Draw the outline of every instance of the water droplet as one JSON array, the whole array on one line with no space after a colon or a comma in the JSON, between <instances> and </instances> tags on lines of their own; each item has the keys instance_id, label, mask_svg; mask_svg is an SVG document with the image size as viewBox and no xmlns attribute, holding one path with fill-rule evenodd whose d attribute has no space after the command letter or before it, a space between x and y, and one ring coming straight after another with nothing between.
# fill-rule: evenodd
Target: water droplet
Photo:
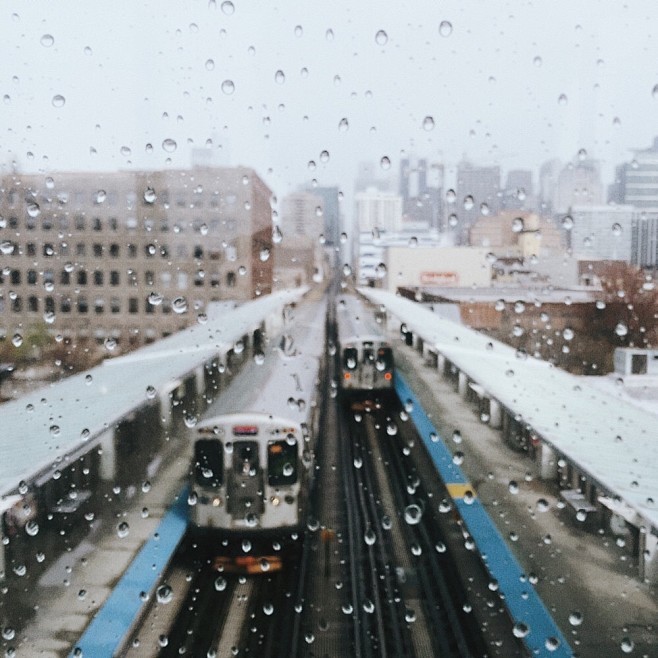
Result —
<instances>
[{"instance_id":1,"label":"water droplet","mask_svg":"<svg viewBox=\"0 0 658 658\"><path fill-rule=\"evenodd\" d=\"M568 327L564 329L562 333L563 337L566 341L571 341L574 337L574 330Z\"/></svg>"},{"instance_id":2,"label":"water droplet","mask_svg":"<svg viewBox=\"0 0 658 658\"><path fill-rule=\"evenodd\" d=\"M129 524L127 522L123 521L118 524L116 528L117 536L120 538L124 538L128 536L130 528L129 529Z\"/></svg>"},{"instance_id":3,"label":"water droplet","mask_svg":"<svg viewBox=\"0 0 658 658\"><path fill-rule=\"evenodd\" d=\"M65 97L62 95L58 94L54 96L53 95L52 102L51 100L53 106L57 108L61 108L65 105L66 101Z\"/></svg>"},{"instance_id":4,"label":"water droplet","mask_svg":"<svg viewBox=\"0 0 658 658\"><path fill-rule=\"evenodd\" d=\"M221 87L221 91L226 95L231 95L233 94L235 90L235 86L232 80L227 80L222 81Z\"/></svg>"},{"instance_id":5,"label":"water droplet","mask_svg":"<svg viewBox=\"0 0 658 658\"><path fill-rule=\"evenodd\" d=\"M146 202L150 204L154 203L157 197L154 189L150 187L148 187L145 191L143 196L144 196L145 203Z\"/></svg>"},{"instance_id":6,"label":"water droplet","mask_svg":"<svg viewBox=\"0 0 658 658\"><path fill-rule=\"evenodd\" d=\"M59 426L54 424L50 426L49 431L51 435L51 436L56 437L60 435L61 431Z\"/></svg>"},{"instance_id":7,"label":"water droplet","mask_svg":"<svg viewBox=\"0 0 658 658\"><path fill-rule=\"evenodd\" d=\"M450 36L453 30L452 24L448 21L445 20L440 23L439 28L439 34L444 37Z\"/></svg>"},{"instance_id":8,"label":"water droplet","mask_svg":"<svg viewBox=\"0 0 658 658\"><path fill-rule=\"evenodd\" d=\"M423 128L425 131L429 131L433 130L435 126L435 122L433 118L434 117L427 115L423 120Z\"/></svg>"},{"instance_id":9,"label":"water droplet","mask_svg":"<svg viewBox=\"0 0 658 658\"><path fill-rule=\"evenodd\" d=\"M369 546L373 546L376 541L376 536L372 528L368 528L365 534L364 535L364 542Z\"/></svg>"},{"instance_id":10,"label":"water droplet","mask_svg":"<svg viewBox=\"0 0 658 658\"><path fill-rule=\"evenodd\" d=\"M628 333L628 329L627 325L623 322L619 322L616 326L615 328L615 332L619 337L623 337L627 335Z\"/></svg>"},{"instance_id":11,"label":"water droplet","mask_svg":"<svg viewBox=\"0 0 658 658\"><path fill-rule=\"evenodd\" d=\"M387 156L383 156L380 160L380 166L383 170L387 170L390 169L391 165L391 161L390 160Z\"/></svg>"},{"instance_id":12,"label":"water droplet","mask_svg":"<svg viewBox=\"0 0 658 658\"><path fill-rule=\"evenodd\" d=\"M213 59L208 59L207 61L206 59L205 66L206 70L212 71L215 67L215 63Z\"/></svg>"},{"instance_id":13,"label":"water droplet","mask_svg":"<svg viewBox=\"0 0 658 658\"><path fill-rule=\"evenodd\" d=\"M574 626L578 626L582 624L583 620L583 614L579 611L572 611L569 615L569 623Z\"/></svg>"},{"instance_id":14,"label":"water droplet","mask_svg":"<svg viewBox=\"0 0 658 658\"><path fill-rule=\"evenodd\" d=\"M186 427L191 428L195 427L197 423L197 417L191 414L186 414L184 418L184 422L186 426Z\"/></svg>"},{"instance_id":15,"label":"water droplet","mask_svg":"<svg viewBox=\"0 0 658 658\"><path fill-rule=\"evenodd\" d=\"M564 94L560 94L558 98L558 103L560 106L564 106L567 105L568 101L568 99L566 95Z\"/></svg>"},{"instance_id":16,"label":"water droplet","mask_svg":"<svg viewBox=\"0 0 658 658\"><path fill-rule=\"evenodd\" d=\"M535 67L539 67L538 68L542 66L543 62L542 58L539 56L535 56L533 59L533 63Z\"/></svg>"},{"instance_id":17,"label":"water droplet","mask_svg":"<svg viewBox=\"0 0 658 658\"><path fill-rule=\"evenodd\" d=\"M180 314L185 313L188 307L187 304L187 300L183 297L178 297L173 300L172 304L172 308L175 313Z\"/></svg>"},{"instance_id":18,"label":"water droplet","mask_svg":"<svg viewBox=\"0 0 658 658\"><path fill-rule=\"evenodd\" d=\"M261 249L259 257L262 262L266 262L270 257L270 253L271 253L269 248L264 248L262 249Z\"/></svg>"},{"instance_id":19,"label":"water droplet","mask_svg":"<svg viewBox=\"0 0 658 658\"><path fill-rule=\"evenodd\" d=\"M464 459L464 453L460 451L458 451L453 454L452 460L455 465L460 465L463 463Z\"/></svg>"},{"instance_id":20,"label":"water droplet","mask_svg":"<svg viewBox=\"0 0 658 658\"><path fill-rule=\"evenodd\" d=\"M587 158L587 152L584 148L580 148L577 154L578 160L582 162L583 161Z\"/></svg>"},{"instance_id":21,"label":"water droplet","mask_svg":"<svg viewBox=\"0 0 658 658\"><path fill-rule=\"evenodd\" d=\"M220 7L222 11L225 15L231 15L234 13L235 9L233 2L229 0L224 0L221 5Z\"/></svg>"},{"instance_id":22,"label":"water droplet","mask_svg":"<svg viewBox=\"0 0 658 658\"><path fill-rule=\"evenodd\" d=\"M339 121L338 128L340 132L346 132L349 128L349 122L347 118L343 118Z\"/></svg>"},{"instance_id":23,"label":"water droplet","mask_svg":"<svg viewBox=\"0 0 658 658\"><path fill-rule=\"evenodd\" d=\"M163 150L166 152L171 153L175 152L177 148L177 144L176 141L170 138L166 138L168 139L163 140L162 145Z\"/></svg>"},{"instance_id":24,"label":"water droplet","mask_svg":"<svg viewBox=\"0 0 658 658\"><path fill-rule=\"evenodd\" d=\"M416 504L410 504L405 508L404 513L404 518L407 524L411 525L415 525L419 523L422 517L422 511L420 507Z\"/></svg>"},{"instance_id":25,"label":"water droplet","mask_svg":"<svg viewBox=\"0 0 658 658\"><path fill-rule=\"evenodd\" d=\"M275 225L273 228L272 235L272 240L274 244L279 244L281 243L283 239L283 235L279 226Z\"/></svg>"},{"instance_id":26,"label":"water droplet","mask_svg":"<svg viewBox=\"0 0 658 658\"><path fill-rule=\"evenodd\" d=\"M274 613L274 608L273 604L269 603L265 603L263 606L263 611L265 615L270 616Z\"/></svg>"},{"instance_id":27,"label":"water droplet","mask_svg":"<svg viewBox=\"0 0 658 658\"><path fill-rule=\"evenodd\" d=\"M521 233L524 229L524 222L523 218L519 217L517 217L513 219L512 224L512 231L516 233Z\"/></svg>"},{"instance_id":28,"label":"water droplet","mask_svg":"<svg viewBox=\"0 0 658 658\"><path fill-rule=\"evenodd\" d=\"M38 534L39 530L39 526L36 522L36 521L31 520L26 523L25 528L25 532L30 536L34 536Z\"/></svg>"},{"instance_id":29,"label":"water droplet","mask_svg":"<svg viewBox=\"0 0 658 658\"><path fill-rule=\"evenodd\" d=\"M474 205L474 200L472 196L470 195L465 196L465 197L463 201L463 208L468 211L472 209Z\"/></svg>"},{"instance_id":30,"label":"water droplet","mask_svg":"<svg viewBox=\"0 0 658 658\"><path fill-rule=\"evenodd\" d=\"M164 584L157 588L156 593L156 599L158 603L162 604L166 604L170 603L173 599L173 590L170 585Z\"/></svg>"},{"instance_id":31,"label":"water droplet","mask_svg":"<svg viewBox=\"0 0 658 658\"><path fill-rule=\"evenodd\" d=\"M128 157L130 156L132 152L130 147L126 146L122 146L120 149L120 154L124 157Z\"/></svg>"},{"instance_id":32,"label":"water droplet","mask_svg":"<svg viewBox=\"0 0 658 658\"><path fill-rule=\"evenodd\" d=\"M163 296L160 294L156 292L151 292L148 296L147 300L150 305L157 306L163 303Z\"/></svg>"},{"instance_id":33,"label":"water droplet","mask_svg":"<svg viewBox=\"0 0 658 658\"><path fill-rule=\"evenodd\" d=\"M5 240L0 243L0 252L4 255L11 255L15 249L15 245L11 241Z\"/></svg>"},{"instance_id":34,"label":"water droplet","mask_svg":"<svg viewBox=\"0 0 658 658\"><path fill-rule=\"evenodd\" d=\"M565 230L569 231L573 229L574 224L572 216L568 215L565 215L562 219L562 226Z\"/></svg>"},{"instance_id":35,"label":"water droplet","mask_svg":"<svg viewBox=\"0 0 658 658\"><path fill-rule=\"evenodd\" d=\"M536 504L536 508L538 512L544 512L548 511L549 507L550 507L548 502L545 498L541 498L537 500Z\"/></svg>"},{"instance_id":36,"label":"water droplet","mask_svg":"<svg viewBox=\"0 0 658 658\"><path fill-rule=\"evenodd\" d=\"M612 225L612 231L613 235L617 237L621 235L622 233L622 226L618 223L616 223Z\"/></svg>"},{"instance_id":37,"label":"water droplet","mask_svg":"<svg viewBox=\"0 0 658 658\"><path fill-rule=\"evenodd\" d=\"M513 628L513 632L514 636L518 638L522 638L526 637L529 633L530 629L525 623L521 622L517 622Z\"/></svg>"},{"instance_id":38,"label":"water droplet","mask_svg":"<svg viewBox=\"0 0 658 658\"><path fill-rule=\"evenodd\" d=\"M388 37L387 33L383 30L378 30L375 36L375 40L377 44L381 46L385 45L388 41Z\"/></svg>"},{"instance_id":39,"label":"water droplet","mask_svg":"<svg viewBox=\"0 0 658 658\"><path fill-rule=\"evenodd\" d=\"M285 82L285 73L281 70L277 70L274 77L276 83L279 84L284 84Z\"/></svg>"},{"instance_id":40,"label":"water droplet","mask_svg":"<svg viewBox=\"0 0 658 658\"><path fill-rule=\"evenodd\" d=\"M297 25L296 27L295 25L294 32L295 36L299 38L303 36L303 28L301 25Z\"/></svg>"},{"instance_id":41,"label":"water droplet","mask_svg":"<svg viewBox=\"0 0 658 658\"><path fill-rule=\"evenodd\" d=\"M518 483L514 480L511 480L508 485L508 489L511 494L517 494L519 491L519 487Z\"/></svg>"},{"instance_id":42,"label":"water droplet","mask_svg":"<svg viewBox=\"0 0 658 658\"><path fill-rule=\"evenodd\" d=\"M40 215L40 206L35 202L29 202L27 205L27 211L29 216L34 218Z\"/></svg>"},{"instance_id":43,"label":"water droplet","mask_svg":"<svg viewBox=\"0 0 658 658\"><path fill-rule=\"evenodd\" d=\"M41 37L40 41L41 45L45 47L51 47L54 43L54 37L49 34L45 34Z\"/></svg>"}]
</instances>

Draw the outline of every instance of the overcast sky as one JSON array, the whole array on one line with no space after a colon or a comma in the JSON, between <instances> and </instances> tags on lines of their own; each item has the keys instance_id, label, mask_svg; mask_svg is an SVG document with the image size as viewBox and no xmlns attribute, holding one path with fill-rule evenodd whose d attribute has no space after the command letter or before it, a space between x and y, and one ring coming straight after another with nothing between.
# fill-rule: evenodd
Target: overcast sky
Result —
<instances>
[{"instance_id":1,"label":"overcast sky","mask_svg":"<svg viewBox=\"0 0 658 658\"><path fill-rule=\"evenodd\" d=\"M396 2L282 2L183 0L88 2L65 0L4 1L0 7L0 161L5 165L15 159L23 170L94 169L188 167L192 147L211 145L217 164L252 165L279 195L315 176L320 185L337 183L350 192L357 162L388 157L395 173L402 153L421 156L453 166L465 155L475 162L536 169L541 162L552 157L572 159L580 148L601 161L607 179L616 163L630 159L630 147L649 147L658 128L658 42L658 3L652 0L623 3L592 0L537 2L467 0Z\"/></svg>"}]
</instances>

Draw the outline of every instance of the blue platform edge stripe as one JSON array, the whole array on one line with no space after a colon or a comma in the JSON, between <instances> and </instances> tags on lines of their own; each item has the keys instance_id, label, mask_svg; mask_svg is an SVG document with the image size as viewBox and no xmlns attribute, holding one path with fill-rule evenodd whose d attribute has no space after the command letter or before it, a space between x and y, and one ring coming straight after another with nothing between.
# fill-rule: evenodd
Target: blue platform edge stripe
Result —
<instances>
[{"instance_id":1,"label":"blue platform edge stripe","mask_svg":"<svg viewBox=\"0 0 658 658\"><path fill-rule=\"evenodd\" d=\"M178 496L148 540L136 556L113 590L109 597L88 626L69 657L112 658L124 640L140 610L146 604L139 595L143 592L150 593L170 561L173 554L185 533L188 522L188 496L186 487Z\"/></svg>"},{"instance_id":2,"label":"blue platform edge stripe","mask_svg":"<svg viewBox=\"0 0 658 658\"><path fill-rule=\"evenodd\" d=\"M479 500L475 497L468 503L462 498L454 498L453 502L474 542L491 577L497 582L512 621L526 626L530 630L522 639L532 656L567 658L573 656L573 651L535 590ZM453 463L451 453L426 414L420 402L402 375L396 372L394 381L396 391L405 408L409 409L407 402L411 403L410 415L424 443L443 482L467 484L468 480L458 466ZM551 640L557 640L557 648L551 644Z\"/></svg>"}]
</instances>

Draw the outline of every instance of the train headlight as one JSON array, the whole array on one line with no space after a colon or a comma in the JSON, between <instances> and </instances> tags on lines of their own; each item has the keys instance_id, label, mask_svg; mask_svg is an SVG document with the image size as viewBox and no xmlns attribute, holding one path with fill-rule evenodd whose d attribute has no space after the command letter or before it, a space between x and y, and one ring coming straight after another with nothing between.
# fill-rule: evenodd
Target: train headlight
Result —
<instances>
[{"instance_id":1,"label":"train headlight","mask_svg":"<svg viewBox=\"0 0 658 658\"><path fill-rule=\"evenodd\" d=\"M223 502L221 497L214 497L212 500L212 506L214 507L218 507L222 506Z\"/></svg>"},{"instance_id":2,"label":"train headlight","mask_svg":"<svg viewBox=\"0 0 658 658\"><path fill-rule=\"evenodd\" d=\"M276 507L277 506L279 506L281 502L280 498L277 496L272 496L270 500L271 504Z\"/></svg>"}]
</instances>

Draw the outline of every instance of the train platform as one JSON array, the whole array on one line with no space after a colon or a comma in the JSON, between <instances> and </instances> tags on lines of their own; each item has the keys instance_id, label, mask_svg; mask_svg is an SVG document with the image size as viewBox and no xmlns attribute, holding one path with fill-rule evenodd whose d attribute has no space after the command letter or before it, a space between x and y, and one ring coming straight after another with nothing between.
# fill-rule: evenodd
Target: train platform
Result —
<instances>
[{"instance_id":1,"label":"train platform","mask_svg":"<svg viewBox=\"0 0 658 658\"><path fill-rule=\"evenodd\" d=\"M631 650L637 656L657 656L658 632L654 621L658 618L658 591L638 579L636 562L612 535L591 533L580 527L563 512L557 487L534 476L534 463L522 454L511 449L502 439L500 432L481 422L471 406L436 369L427 365L419 352L403 344L395 335L396 365L415 393L436 428L460 463L460 467L475 488L475 493L544 602L577 656L595 658L625 654Z\"/></svg>"},{"instance_id":2,"label":"train platform","mask_svg":"<svg viewBox=\"0 0 658 658\"><path fill-rule=\"evenodd\" d=\"M38 656L42 658L61 658L72 655L86 629L98 615L123 575L158 530L175 498L183 488L189 460L188 455L181 455L170 460L142 491L126 492L125 512L111 523L107 521L100 522L80 544L57 560L41 576L38 583L39 599L32 621L18 632L12 643L17 656ZM137 574L138 578L129 589L136 592L136 604L140 603L139 596L142 587L147 587L149 582L154 585L161 570L154 558L161 557L169 549L157 539L156 544L162 548L142 555L146 562ZM101 632L106 639L120 632L120 625L129 626L125 611ZM82 656L109 657L113 654L95 646L88 651L83 649Z\"/></svg>"}]
</instances>

